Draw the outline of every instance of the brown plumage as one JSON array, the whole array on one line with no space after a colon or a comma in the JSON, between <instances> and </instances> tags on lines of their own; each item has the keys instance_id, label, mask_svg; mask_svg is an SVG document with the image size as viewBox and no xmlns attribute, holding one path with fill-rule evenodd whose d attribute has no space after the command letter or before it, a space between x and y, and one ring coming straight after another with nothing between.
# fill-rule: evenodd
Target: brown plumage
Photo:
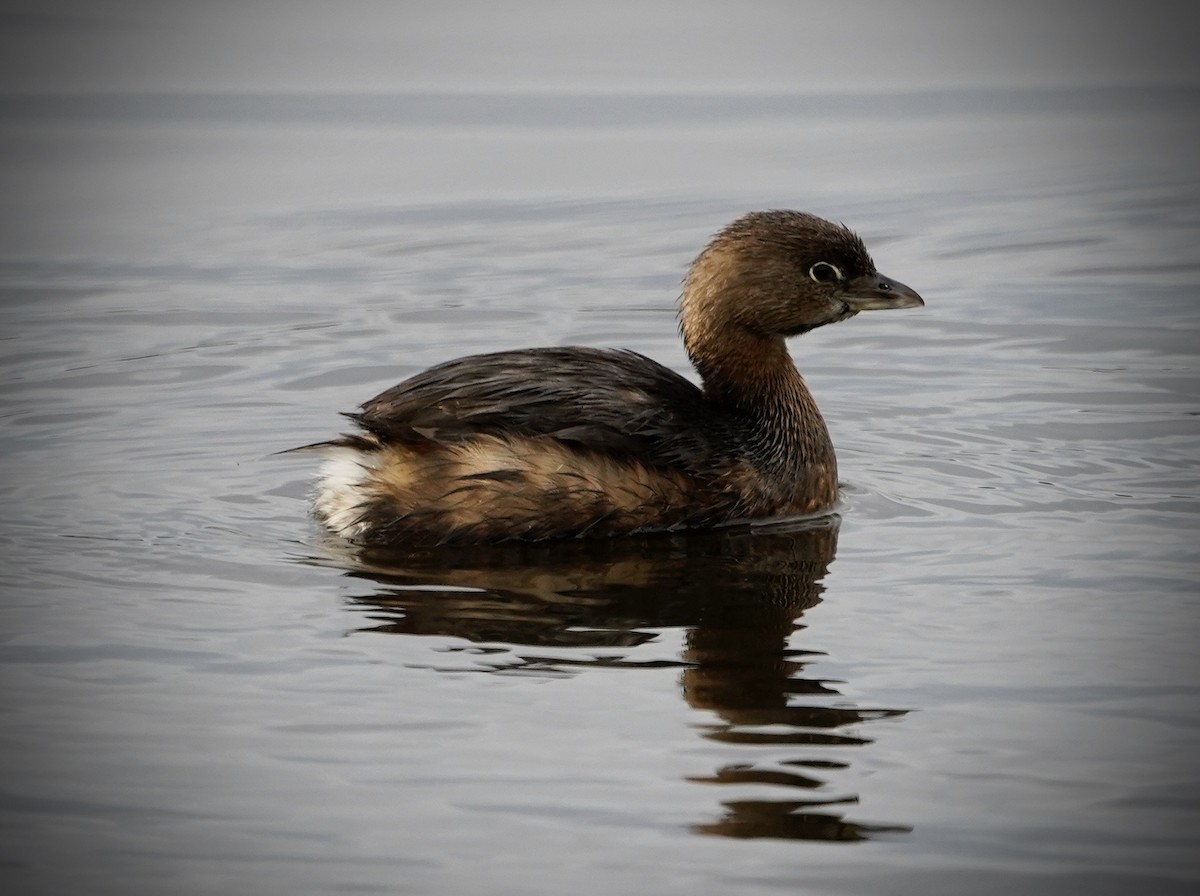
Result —
<instances>
[{"instance_id":1,"label":"brown plumage","mask_svg":"<svg viewBox=\"0 0 1200 896\"><path fill-rule=\"evenodd\" d=\"M328 453L315 501L315 513L329 528L358 543L375 544L483 543L519 539L614 535L643 531L705 527L731 521L813 513L831 508L838 491L836 459L824 421L785 346L785 338L870 310L924 305L915 291L878 273L859 237L844 227L798 211L748 213L720 232L691 265L680 301L680 326L687 352L703 381L703 389L648 358L633 352L587 348L543 348L470 356L435 366L378 395L350 417L362 431L311 447Z\"/></svg>"}]
</instances>

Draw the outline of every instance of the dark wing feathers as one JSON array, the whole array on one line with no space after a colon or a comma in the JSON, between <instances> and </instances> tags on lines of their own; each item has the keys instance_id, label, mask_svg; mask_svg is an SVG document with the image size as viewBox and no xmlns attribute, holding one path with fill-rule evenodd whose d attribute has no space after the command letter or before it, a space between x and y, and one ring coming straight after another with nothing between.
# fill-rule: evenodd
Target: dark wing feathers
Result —
<instances>
[{"instance_id":1,"label":"dark wing feathers","mask_svg":"<svg viewBox=\"0 0 1200 896\"><path fill-rule=\"evenodd\" d=\"M647 463L701 470L712 457L712 436L720 425L698 387L660 364L632 351L583 348L543 348L469 356L438 365L414 376L365 403L359 413L347 416L385 443L456 442L481 434L552 438L602 452L635 456Z\"/></svg>"}]
</instances>

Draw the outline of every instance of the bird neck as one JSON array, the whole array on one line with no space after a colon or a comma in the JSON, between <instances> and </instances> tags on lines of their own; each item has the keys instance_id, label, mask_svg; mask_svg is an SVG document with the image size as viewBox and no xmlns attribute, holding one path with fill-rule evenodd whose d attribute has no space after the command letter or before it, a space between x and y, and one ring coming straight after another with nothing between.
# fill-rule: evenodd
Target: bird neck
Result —
<instances>
[{"instance_id":1,"label":"bird neck","mask_svg":"<svg viewBox=\"0 0 1200 896\"><path fill-rule=\"evenodd\" d=\"M782 336L762 337L734 330L725 332L718 346L710 339L685 337L688 354L702 377L706 397L736 423L748 449L758 461L784 472L817 465L833 466L835 462L832 444L824 421L812 395L793 361Z\"/></svg>"}]
</instances>

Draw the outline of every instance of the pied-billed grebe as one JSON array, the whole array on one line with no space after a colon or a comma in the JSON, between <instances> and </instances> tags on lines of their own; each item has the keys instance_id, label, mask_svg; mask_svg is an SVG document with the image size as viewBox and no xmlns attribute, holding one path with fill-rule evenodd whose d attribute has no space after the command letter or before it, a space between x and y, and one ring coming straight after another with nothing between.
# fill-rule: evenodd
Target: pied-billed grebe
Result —
<instances>
[{"instance_id":1,"label":"pied-billed grebe","mask_svg":"<svg viewBox=\"0 0 1200 896\"><path fill-rule=\"evenodd\" d=\"M331 529L358 544L420 545L618 535L644 531L707 527L731 521L816 513L831 508L838 495L837 462L825 422L785 346L785 338L852 317L859 311L923 306L917 292L878 273L860 238L846 227L794 210L747 213L720 232L692 263L680 298L680 326L687 352L703 382L702 388L645 356L629 351L588 348L539 348L464 357L427 369L372 399L350 417L362 430L316 446L328 455L315 498L315 514Z\"/></svg>"}]
</instances>

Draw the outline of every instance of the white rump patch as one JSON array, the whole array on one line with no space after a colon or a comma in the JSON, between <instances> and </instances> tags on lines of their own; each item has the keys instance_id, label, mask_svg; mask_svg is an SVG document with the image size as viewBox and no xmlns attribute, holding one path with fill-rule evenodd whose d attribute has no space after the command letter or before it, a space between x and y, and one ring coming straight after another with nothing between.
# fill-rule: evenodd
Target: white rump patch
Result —
<instances>
[{"instance_id":1,"label":"white rump patch","mask_svg":"<svg viewBox=\"0 0 1200 896\"><path fill-rule=\"evenodd\" d=\"M320 471L314 502L315 513L334 531L346 538L355 538L363 533L364 526L359 519L371 496L370 484L379 459L379 452L365 452L351 447L335 447L326 450L326 460Z\"/></svg>"}]
</instances>

